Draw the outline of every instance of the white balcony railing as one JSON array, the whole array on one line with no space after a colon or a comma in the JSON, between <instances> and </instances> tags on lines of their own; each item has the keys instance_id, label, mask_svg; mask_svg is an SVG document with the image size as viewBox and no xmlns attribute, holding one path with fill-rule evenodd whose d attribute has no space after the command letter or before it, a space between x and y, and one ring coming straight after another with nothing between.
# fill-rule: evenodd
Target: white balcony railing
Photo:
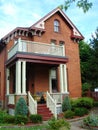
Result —
<instances>
[{"instance_id":1,"label":"white balcony railing","mask_svg":"<svg viewBox=\"0 0 98 130\"><path fill-rule=\"evenodd\" d=\"M46 55L59 56L65 56L64 50L64 46L56 45L54 45L46 43L42 43L29 41L19 39L17 43L8 51L8 59L15 55L17 52L24 52L31 53L42 54Z\"/></svg>"}]
</instances>

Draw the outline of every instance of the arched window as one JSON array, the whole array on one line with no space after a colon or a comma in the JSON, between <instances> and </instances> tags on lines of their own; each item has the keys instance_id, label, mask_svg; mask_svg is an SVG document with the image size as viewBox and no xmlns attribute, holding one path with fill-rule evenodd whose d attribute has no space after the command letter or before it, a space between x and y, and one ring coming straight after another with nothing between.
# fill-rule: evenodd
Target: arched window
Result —
<instances>
[{"instance_id":1,"label":"arched window","mask_svg":"<svg viewBox=\"0 0 98 130\"><path fill-rule=\"evenodd\" d=\"M54 32L60 32L60 24L58 20L54 20Z\"/></svg>"}]
</instances>

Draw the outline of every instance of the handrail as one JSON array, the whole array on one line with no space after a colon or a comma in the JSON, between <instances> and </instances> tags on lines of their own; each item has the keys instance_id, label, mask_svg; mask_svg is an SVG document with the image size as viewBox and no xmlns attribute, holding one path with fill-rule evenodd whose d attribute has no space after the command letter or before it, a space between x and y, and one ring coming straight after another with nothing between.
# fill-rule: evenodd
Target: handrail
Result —
<instances>
[{"instance_id":1,"label":"handrail","mask_svg":"<svg viewBox=\"0 0 98 130\"><path fill-rule=\"evenodd\" d=\"M54 116L57 120L57 115L56 104L56 100L53 99L47 91L47 106L51 111L54 115Z\"/></svg>"},{"instance_id":2,"label":"handrail","mask_svg":"<svg viewBox=\"0 0 98 130\"><path fill-rule=\"evenodd\" d=\"M29 107L28 105L30 113L33 114L37 114L37 101L34 100L29 91L28 92L28 103Z\"/></svg>"}]
</instances>

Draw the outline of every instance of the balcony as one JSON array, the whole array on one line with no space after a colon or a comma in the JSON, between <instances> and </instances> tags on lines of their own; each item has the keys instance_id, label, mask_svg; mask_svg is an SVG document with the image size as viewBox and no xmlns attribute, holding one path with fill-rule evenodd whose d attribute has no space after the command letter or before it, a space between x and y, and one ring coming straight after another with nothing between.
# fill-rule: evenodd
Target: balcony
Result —
<instances>
[{"instance_id":1,"label":"balcony","mask_svg":"<svg viewBox=\"0 0 98 130\"><path fill-rule=\"evenodd\" d=\"M50 55L48 56L64 57L65 56L64 47L65 46L55 45L54 45L46 43L42 43L29 41L19 39L15 45L8 51L8 60L16 54L16 53L21 52L29 54L35 54L48 55L46 56Z\"/></svg>"}]
</instances>

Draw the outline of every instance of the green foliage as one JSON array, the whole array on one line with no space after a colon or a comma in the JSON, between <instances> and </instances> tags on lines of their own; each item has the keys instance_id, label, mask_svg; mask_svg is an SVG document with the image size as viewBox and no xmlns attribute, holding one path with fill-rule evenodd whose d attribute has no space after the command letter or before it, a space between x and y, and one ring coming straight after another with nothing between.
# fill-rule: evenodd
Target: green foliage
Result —
<instances>
[{"instance_id":1,"label":"green foliage","mask_svg":"<svg viewBox=\"0 0 98 130\"><path fill-rule=\"evenodd\" d=\"M0 110L0 123L4 123L4 118L8 115L6 111L2 110Z\"/></svg>"},{"instance_id":2,"label":"green foliage","mask_svg":"<svg viewBox=\"0 0 98 130\"><path fill-rule=\"evenodd\" d=\"M90 43L92 50L92 58L90 62L90 66L89 66L91 73L90 78L92 85L92 90L94 90L94 88L98 87L98 27L95 32L95 36L92 36L92 40L91 38Z\"/></svg>"},{"instance_id":3,"label":"green foliage","mask_svg":"<svg viewBox=\"0 0 98 130\"><path fill-rule=\"evenodd\" d=\"M94 101L94 107L98 107L98 101Z\"/></svg>"},{"instance_id":4,"label":"green foliage","mask_svg":"<svg viewBox=\"0 0 98 130\"><path fill-rule=\"evenodd\" d=\"M75 110L74 111L76 116L84 116L86 113L87 115L89 111L85 108L81 107L79 108L75 108Z\"/></svg>"},{"instance_id":5,"label":"green foliage","mask_svg":"<svg viewBox=\"0 0 98 130\"><path fill-rule=\"evenodd\" d=\"M6 115L4 118L4 123L12 123L10 124L15 123L15 116L10 115Z\"/></svg>"},{"instance_id":6,"label":"green foliage","mask_svg":"<svg viewBox=\"0 0 98 130\"><path fill-rule=\"evenodd\" d=\"M87 0L76 0L78 1L74 0L65 0L65 4L64 4L60 6L62 10L64 7L65 11L71 6L71 4L75 3L77 7L82 8L83 12L85 13L92 7L92 3Z\"/></svg>"},{"instance_id":7,"label":"green foliage","mask_svg":"<svg viewBox=\"0 0 98 130\"><path fill-rule=\"evenodd\" d=\"M70 124L64 119L58 119L52 118L52 119L48 121L48 126L50 130L64 130L62 129L66 130L70 130Z\"/></svg>"},{"instance_id":8,"label":"green foliage","mask_svg":"<svg viewBox=\"0 0 98 130\"><path fill-rule=\"evenodd\" d=\"M68 110L64 112L64 117L67 118L73 118L75 114L72 110Z\"/></svg>"},{"instance_id":9,"label":"green foliage","mask_svg":"<svg viewBox=\"0 0 98 130\"><path fill-rule=\"evenodd\" d=\"M67 110L71 110L71 105L70 100L68 96L66 96L63 101L62 106L62 110L63 112Z\"/></svg>"},{"instance_id":10,"label":"green foliage","mask_svg":"<svg viewBox=\"0 0 98 130\"><path fill-rule=\"evenodd\" d=\"M26 103L23 97L20 97L17 103L16 102L15 113L16 116L19 115L27 116L28 112L28 108Z\"/></svg>"},{"instance_id":11,"label":"green foliage","mask_svg":"<svg viewBox=\"0 0 98 130\"><path fill-rule=\"evenodd\" d=\"M15 116L15 123L18 124L25 124L29 121L28 120L27 116L20 115L16 115L18 116Z\"/></svg>"},{"instance_id":12,"label":"green foliage","mask_svg":"<svg viewBox=\"0 0 98 130\"><path fill-rule=\"evenodd\" d=\"M34 123L41 123L42 121L42 116L38 114L34 114L30 115L30 120Z\"/></svg>"},{"instance_id":13,"label":"green foliage","mask_svg":"<svg viewBox=\"0 0 98 130\"><path fill-rule=\"evenodd\" d=\"M83 124L87 126L98 126L98 116L97 116L93 114L92 114L83 120Z\"/></svg>"},{"instance_id":14,"label":"green foliage","mask_svg":"<svg viewBox=\"0 0 98 130\"><path fill-rule=\"evenodd\" d=\"M89 44L83 41L82 41L78 43L80 44L79 45L80 59L81 71L82 83L89 83L90 81L90 76L92 72L90 70L90 61L92 57L92 50Z\"/></svg>"},{"instance_id":15,"label":"green foliage","mask_svg":"<svg viewBox=\"0 0 98 130\"><path fill-rule=\"evenodd\" d=\"M73 109L77 107L83 107L89 109L91 109L93 106L93 102L94 102L92 98L86 97L81 97L83 98L78 98L78 99L73 101L72 103L72 107Z\"/></svg>"}]
</instances>

